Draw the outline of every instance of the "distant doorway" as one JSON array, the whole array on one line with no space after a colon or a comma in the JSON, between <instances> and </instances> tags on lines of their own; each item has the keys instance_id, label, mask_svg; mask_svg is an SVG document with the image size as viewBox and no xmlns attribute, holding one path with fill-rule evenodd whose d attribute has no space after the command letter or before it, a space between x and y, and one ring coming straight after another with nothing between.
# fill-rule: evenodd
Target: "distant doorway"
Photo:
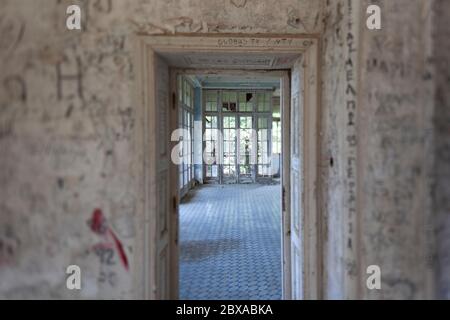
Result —
<instances>
[{"instance_id":1,"label":"distant doorway","mask_svg":"<svg viewBox=\"0 0 450 320\"><path fill-rule=\"evenodd\" d=\"M179 285L181 299L262 300L282 298L281 191L280 174L281 144L280 101L282 80L279 75L270 77L270 71L263 77L245 71L239 75L223 74L219 71L206 75L202 73L198 75L186 74L180 69L177 73L177 82L179 124L188 137L180 137L180 157L184 160L179 165L180 200L179 215L180 234ZM280 131L273 132L272 127Z\"/></svg>"},{"instance_id":2,"label":"distant doorway","mask_svg":"<svg viewBox=\"0 0 450 320\"><path fill-rule=\"evenodd\" d=\"M217 182L221 184L248 183L254 183L280 177L280 159L281 149L279 145L281 140L280 111L279 81L273 86L279 90L269 89L264 90L260 89L220 90L210 89L204 90L204 113L203 124L206 136L205 147L206 157L220 160L204 164L205 180L209 182ZM277 122L273 129L274 118ZM218 136L223 139L218 140ZM277 96L274 92L278 92Z\"/></svg>"}]
</instances>

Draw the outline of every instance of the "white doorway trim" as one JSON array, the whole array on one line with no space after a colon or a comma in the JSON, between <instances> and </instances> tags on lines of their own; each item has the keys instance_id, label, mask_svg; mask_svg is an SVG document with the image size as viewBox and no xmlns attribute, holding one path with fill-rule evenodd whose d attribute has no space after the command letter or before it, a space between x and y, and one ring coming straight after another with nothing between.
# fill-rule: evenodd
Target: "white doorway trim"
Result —
<instances>
[{"instance_id":1,"label":"white doorway trim","mask_svg":"<svg viewBox=\"0 0 450 320\"><path fill-rule=\"evenodd\" d=\"M321 224L318 171L319 147L320 82L319 75L319 40L316 35L229 35L192 34L188 35L136 35L135 48L136 91L135 102L137 106L134 151L134 172L140 191L136 214L137 228L134 261L134 291L137 298L144 299L178 299L178 200L177 167L170 162L170 153L175 143L170 141L170 133L165 141L158 138L160 106L156 97L162 94L157 88L162 80L158 78L157 60L168 53L208 52L223 53L296 53L303 54L303 74L302 85L305 116L302 120L303 136L304 189L305 195L302 201L303 240L303 250L302 263L304 272L302 276L304 298L315 299L322 299L322 259ZM282 207L283 299L291 299L292 287L290 237L290 181L289 170L283 170L282 179ZM282 79L282 106L283 168L290 168L290 111L290 78L284 71L253 71L260 74L279 72ZM176 79L172 72L168 71L170 76L167 83L169 94L167 103L168 117L166 125L171 131L177 127L176 96ZM168 248L164 250L164 256L160 255L161 250L158 227L161 223L161 218L167 219L167 230L165 237ZM160 172L165 172L168 180L168 193L162 198L158 186L161 177ZM220 72L236 74L237 70L220 70ZM198 69L185 69L182 71L199 73ZM165 153L158 152L163 148L170 151ZM162 211L166 216L160 217Z\"/></svg>"}]
</instances>

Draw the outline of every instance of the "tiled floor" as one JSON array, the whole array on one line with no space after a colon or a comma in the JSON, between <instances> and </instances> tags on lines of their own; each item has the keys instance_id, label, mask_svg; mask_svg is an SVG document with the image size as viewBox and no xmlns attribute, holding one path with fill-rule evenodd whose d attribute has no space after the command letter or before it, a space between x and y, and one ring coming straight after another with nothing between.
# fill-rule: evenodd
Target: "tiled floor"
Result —
<instances>
[{"instance_id":1,"label":"tiled floor","mask_svg":"<svg viewBox=\"0 0 450 320\"><path fill-rule=\"evenodd\" d=\"M203 299L234 300L272 300L281 299L281 255L280 214L280 185L274 185L210 185L199 187L190 192L180 207L180 237L181 241L180 264L180 298L191 300Z\"/></svg>"}]
</instances>

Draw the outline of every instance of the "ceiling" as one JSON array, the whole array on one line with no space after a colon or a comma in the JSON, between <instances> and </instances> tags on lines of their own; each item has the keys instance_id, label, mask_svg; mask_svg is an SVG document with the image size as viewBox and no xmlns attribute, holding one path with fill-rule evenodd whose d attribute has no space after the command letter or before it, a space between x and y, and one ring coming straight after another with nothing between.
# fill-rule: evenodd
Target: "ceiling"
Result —
<instances>
[{"instance_id":1,"label":"ceiling","mask_svg":"<svg viewBox=\"0 0 450 320\"><path fill-rule=\"evenodd\" d=\"M275 53L269 52L265 53L235 52L226 53L208 52L165 52L161 55L171 67L189 69L197 69L234 70L238 71L242 75L234 76L228 71L226 75L212 70L209 72L189 77L197 86L205 88L226 89L270 89L274 90L280 87L280 78L266 76L244 75L239 71L252 70L275 70L290 69L301 54L297 53Z\"/></svg>"},{"instance_id":2,"label":"ceiling","mask_svg":"<svg viewBox=\"0 0 450 320\"><path fill-rule=\"evenodd\" d=\"M263 76L265 77L251 75L245 76L241 75L239 76L231 75L209 74L204 74L200 75L192 76L190 78L200 86L204 88L227 89L246 89L244 88L253 89L270 89L274 90L280 87L280 79L276 77L271 77Z\"/></svg>"}]
</instances>

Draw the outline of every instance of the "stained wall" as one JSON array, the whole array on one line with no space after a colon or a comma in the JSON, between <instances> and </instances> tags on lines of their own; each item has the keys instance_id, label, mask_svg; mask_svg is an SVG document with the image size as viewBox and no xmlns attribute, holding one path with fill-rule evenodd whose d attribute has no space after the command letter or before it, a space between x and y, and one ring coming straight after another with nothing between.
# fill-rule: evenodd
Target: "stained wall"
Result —
<instances>
[{"instance_id":1,"label":"stained wall","mask_svg":"<svg viewBox=\"0 0 450 320\"><path fill-rule=\"evenodd\" d=\"M450 13L445 1L419 1L364 1L360 3L349 1L325 1L323 16L323 110L322 125L323 135L321 173L325 242L325 294L326 298L405 299L448 298L448 212L448 108L448 30L441 24ZM357 17L367 16L365 10L370 3L380 5L382 14L382 30L372 31L365 27L365 18L357 22ZM382 290L367 290L367 266L378 265L381 271ZM361 26L358 32L354 27L355 21Z\"/></svg>"},{"instance_id":2,"label":"stained wall","mask_svg":"<svg viewBox=\"0 0 450 320\"><path fill-rule=\"evenodd\" d=\"M448 16L450 12L450 2L441 0L435 2L432 8L434 23L432 32L433 42L433 57L435 86L434 89L434 109L432 131L432 135L434 139L433 149L430 153L435 155L432 159L432 180L431 185L433 225L433 231L436 235L436 250L434 258L436 278L434 278L436 290L438 297L445 299L450 299L450 193L449 185L450 177L450 61L450 56L448 53L450 49L450 31L447 26Z\"/></svg>"}]
</instances>

